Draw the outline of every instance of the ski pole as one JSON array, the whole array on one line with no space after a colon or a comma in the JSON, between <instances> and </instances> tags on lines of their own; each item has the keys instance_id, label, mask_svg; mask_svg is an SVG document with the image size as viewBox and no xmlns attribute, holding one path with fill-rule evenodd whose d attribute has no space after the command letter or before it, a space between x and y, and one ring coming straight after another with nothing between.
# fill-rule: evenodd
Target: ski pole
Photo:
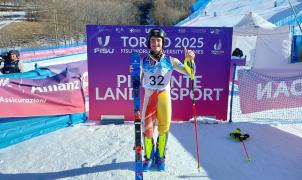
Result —
<instances>
[{"instance_id":1,"label":"ski pole","mask_svg":"<svg viewBox=\"0 0 302 180\"><path fill-rule=\"evenodd\" d=\"M195 87L194 78L195 80L194 74L193 63L187 56L184 61L185 68L189 74L190 75L192 86L191 84L192 90L191 88L192 94L192 103L193 113L194 121L195 135L196 149L197 167L198 171L200 171L200 159L199 152L198 135L197 117L196 108L195 99L194 90L195 92Z\"/></svg>"},{"instance_id":2,"label":"ski pole","mask_svg":"<svg viewBox=\"0 0 302 180\"><path fill-rule=\"evenodd\" d=\"M195 102L194 91L194 80L192 80L192 95L193 111L194 120L195 134L196 148L197 164L197 168L199 172L200 170L200 161L199 150L198 135L197 117L196 108Z\"/></svg>"},{"instance_id":3,"label":"ski pole","mask_svg":"<svg viewBox=\"0 0 302 180\"><path fill-rule=\"evenodd\" d=\"M248 161L252 161L251 160L249 156L244 142L242 141L244 140L240 140L240 141L243 146L246 157L247 162Z\"/></svg>"}]
</instances>

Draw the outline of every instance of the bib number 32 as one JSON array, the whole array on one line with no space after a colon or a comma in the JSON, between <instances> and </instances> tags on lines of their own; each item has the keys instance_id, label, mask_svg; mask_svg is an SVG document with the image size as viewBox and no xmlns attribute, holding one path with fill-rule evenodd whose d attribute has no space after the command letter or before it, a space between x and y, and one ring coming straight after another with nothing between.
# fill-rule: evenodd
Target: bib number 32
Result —
<instances>
[{"instance_id":1,"label":"bib number 32","mask_svg":"<svg viewBox=\"0 0 302 180\"><path fill-rule=\"evenodd\" d=\"M162 75L155 77L157 76L151 76L149 77L150 81L150 85L154 86L157 85L165 85L163 84L164 76L160 76Z\"/></svg>"}]
</instances>

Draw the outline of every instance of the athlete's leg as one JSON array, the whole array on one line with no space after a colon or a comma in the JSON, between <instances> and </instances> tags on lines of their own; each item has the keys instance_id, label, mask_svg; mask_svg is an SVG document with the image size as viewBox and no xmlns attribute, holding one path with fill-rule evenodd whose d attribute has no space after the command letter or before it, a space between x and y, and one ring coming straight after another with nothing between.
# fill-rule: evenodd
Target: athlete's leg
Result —
<instances>
[{"instance_id":1,"label":"athlete's leg","mask_svg":"<svg viewBox=\"0 0 302 180\"><path fill-rule=\"evenodd\" d=\"M157 113L158 127L159 135L161 135L165 134L169 131L171 119L172 114L171 105L171 100L170 91L168 90L164 90L166 91L163 91L158 94Z\"/></svg>"},{"instance_id":2,"label":"athlete's leg","mask_svg":"<svg viewBox=\"0 0 302 180\"><path fill-rule=\"evenodd\" d=\"M168 137L168 133L170 128L171 116L172 116L170 92L167 90L160 92L158 96L157 116L158 122L158 132L159 134L157 140L157 146L155 156L157 165L159 170L161 171L165 170L165 154Z\"/></svg>"},{"instance_id":3,"label":"athlete's leg","mask_svg":"<svg viewBox=\"0 0 302 180\"><path fill-rule=\"evenodd\" d=\"M146 90L145 89L145 94L142 112L143 129L144 139L145 159L143 166L144 171L148 171L154 161L154 143L153 136L157 107L157 93L152 91Z\"/></svg>"}]
</instances>

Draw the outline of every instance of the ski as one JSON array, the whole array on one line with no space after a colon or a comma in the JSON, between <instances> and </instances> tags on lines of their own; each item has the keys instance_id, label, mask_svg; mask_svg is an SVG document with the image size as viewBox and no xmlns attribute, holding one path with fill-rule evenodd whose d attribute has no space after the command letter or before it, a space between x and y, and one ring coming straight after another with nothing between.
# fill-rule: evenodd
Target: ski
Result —
<instances>
[{"instance_id":1,"label":"ski","mask_svg":"<svg viewBox=\"0 0 302 180\"><path fill-rule=\"evenodd\" d=\"M135 154L135 179L138 180L142 180L143 178L143 170L142 153L143 147L142 149L141 136L141 124L140 103L140 56L137 52L133 52L131 55L131 60L132 70L131 74L133 90L134 113L135 121L134 119L135 131L135 148L134 146Z\"/></svg>"}]
</instances>

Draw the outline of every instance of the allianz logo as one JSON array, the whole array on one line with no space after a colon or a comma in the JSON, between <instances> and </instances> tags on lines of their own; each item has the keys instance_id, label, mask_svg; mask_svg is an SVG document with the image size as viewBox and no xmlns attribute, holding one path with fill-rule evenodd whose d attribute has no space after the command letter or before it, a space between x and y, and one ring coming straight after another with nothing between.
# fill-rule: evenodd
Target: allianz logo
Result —
<instances>
[{"instance_id":1,"label":"allianz logo","mask_svg":"<svg viewBox=\"0 0 302 180\"><path fill-rule=\"evenodd\" d=\"M32 94L39 93L56 92L65 91L69 91L76 90L81 88L79 79L75 81L72 81L72 82L56 84L40 87L34 86L31 88L31 92Z\"/></svg>"}]
</instances>

